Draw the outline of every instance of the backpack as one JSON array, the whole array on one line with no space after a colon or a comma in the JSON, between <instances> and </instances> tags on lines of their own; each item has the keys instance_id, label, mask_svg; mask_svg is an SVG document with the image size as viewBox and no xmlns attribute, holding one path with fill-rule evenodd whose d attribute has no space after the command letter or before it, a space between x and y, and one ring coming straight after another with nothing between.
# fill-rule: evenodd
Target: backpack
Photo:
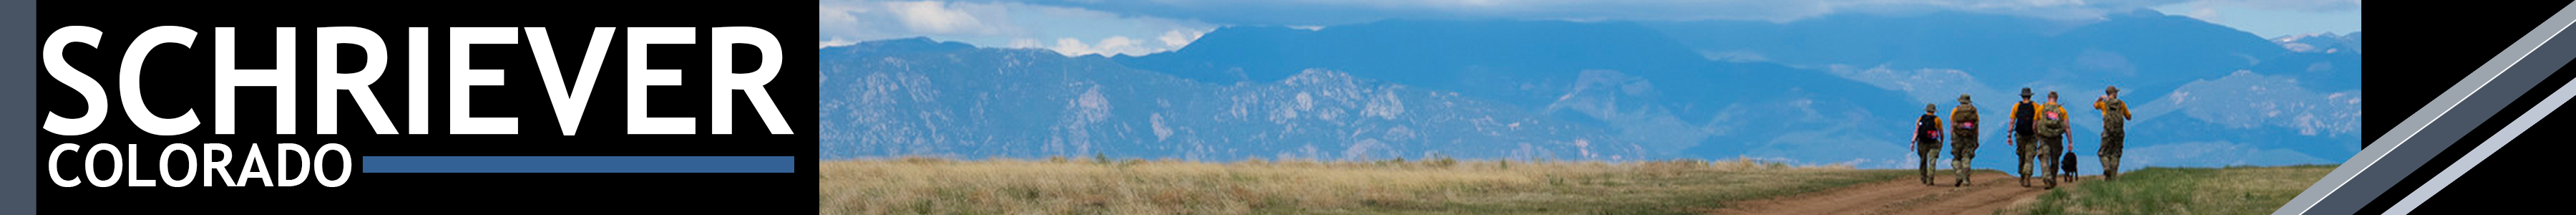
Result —
<instances>
[{"instance_id":1,"label":"backpack","mask_svg":"<svg viewBox=\"0 0 2576 215\"><path fill-rule=\"evenodd\" d=\"M2064 113L2048 107L2043 107L2039 114L2040 116L2035 120L2037 124L2035 129L2038 136L2048 138L2059 138L2065 131L2066 127L2065 123L2066 121Z\"/></svg>"},{"instance_id":2,"label":"backpack","mask_svg":"<svg viewBox=\"0 0 2576 215\"><path fill-rule=\"evenodd\" d=\"M1951 122L1954 122L1951 129L1957 132L1967 132L1964 134L1973 134L1977 129L1975 124L1979 121L1979 117L1974 106L1965 104L1953 109Z\"/></svg>"},{"instance_id":3,"label":"backpack","mask_svg":"<svg viewBox=\"0 0 2576 215\"><path fill-rule=\"evenodd\" d=\"M1936 116L1928 114L1920 117L1918 131L1924 133L1920 139L1940 139L1941 123Z\"/></svg>"},{"instance_id":4,"label":"backpack","mask_svg":"<svg viewBox=\"0 0 2576 215\"><path fill-rule=\"evenodd\" d=\"M2107 98L2099 102L2098 101L2105 116L2104 119L2105 125L2114 127L2122 125L2131 116L2123 100L2115 98Z\"/></svg>"},{"instance_id":5,"label":"backpack","mask_svg":"<svg viewBox=\"0 0 2576 215\"><path fill-rule=\"evenodd\" d=\"M2015 105L2014 112L2010 114L2015 121L2012 131L2016 134L2027 135L2035 133L2033 126L2035 112L2038 111L2034 104L2029 102L2020 102Z\"/></svg>"}]
</instances>

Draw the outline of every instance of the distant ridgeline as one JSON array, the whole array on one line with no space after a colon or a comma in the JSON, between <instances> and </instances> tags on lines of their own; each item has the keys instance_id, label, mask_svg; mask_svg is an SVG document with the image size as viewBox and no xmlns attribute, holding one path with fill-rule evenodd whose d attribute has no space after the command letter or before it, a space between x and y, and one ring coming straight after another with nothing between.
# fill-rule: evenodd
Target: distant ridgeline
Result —
<instances>
[{"instance_id":1,"label":"distant ridgeline","mask_svg":"<svg viewBox=\"0 0 2576 215\"><path fill-rule=\"evenodd\" d=\"M822 48L822 149L827 160L918 155L966 158L1005 157L1025 158L1107 156L1209 160L1307 158L1324 160L1418 158L1435 154L1462 158L1628 160L1682 158L1732 159L1738 156L1813 164L1845 163L1873 168L1911 165L1903 144L1912 119L1929 102L1948 110L1960 93L1970 93L1987 114L2002 114L2020 87L2058 91L2071 109L2086 108L2106 84L2119 86L2138 113L2131 127L2129 160L2147 165L2206 165L2317 163L2345 159L2358 151L2359 77L2358 33L2328 44L2294 37L2276 41L2192 19L2149 12L2124 14L2096 23L2063 24L2005 16L1943 13L1896 17L1845 15L1786 23L1722 22L1385 21L1312 30L1277 27L1223 27L1179 50L1140 57L1065 56L1037 49L992 49L913 38ZM2090 157L2100 117L2082 109L2076 117L2078 153ZM1984 154L2008 155L2000 130L1988 130ZM1981 156L1980 167L2010 166L2009 156Z\"/></svg>"}]
</instances>

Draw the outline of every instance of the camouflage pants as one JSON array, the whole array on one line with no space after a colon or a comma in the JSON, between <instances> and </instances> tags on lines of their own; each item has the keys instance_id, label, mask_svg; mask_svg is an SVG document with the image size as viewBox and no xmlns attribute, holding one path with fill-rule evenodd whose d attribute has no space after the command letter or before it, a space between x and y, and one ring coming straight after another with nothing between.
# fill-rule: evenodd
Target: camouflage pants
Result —
<instances>
[{"instance_id":1,"label":"camouflage pants","mask_svg":"<svg viewBox=\"0 0 2576 215\"><path fill-rule=\"evenodd\" d=\"M1972 170L1970 162L1974 157L1978 147L1977 140L1973 134L1961 133L1956 133L1952 139L1950 145L1952 145L1952 166L1957 175L1957 182L1962 183L1968 181Z\"/></svg>"},{"instance_id":2,"label":"camouflage pants","mask_svg":"<svg viewBox=\"0 0 2576 215\"><path fill-rule=\"evenodd\" d=\"M2027 178L2032 176L2033 161L2037 151L2035 147L2039 139L2033 135L2019 135L2014 140L2016 148L2016 154L2019 159L2019 173L2020 177Z\"/></svg>"},{"instance_id":3,"label":"camouflage pants","mask_svg":"<svg viewBox=\"0 0 2576 215\"><path fill-rule=\"evenodd\" d=\"M2038 155L2034 156L2041 162L2038 162L2041 178L2045 179L2046 183L2048 187L2055 187L2058 174L2057 167L2061 160L2060 155L2065 151L2056 144L2062 142L2064 137L2041 137L2034 151Z\"/></svg>"},{"instance_id":4,"label":"camouflage pants","mask_svg":"<svg viewBox=\"0 0 2576 215\"><path fill-rule=\"evenodd\" d=\"M1941 148L1937 139L1924 144L1917 144L1917 155L1921 157L1919 173L1922 178L1922 182L1928 185L1934 184L1933 177L1933 173L1937 166L1936 166L1939 154Z\"/></svg>"},{"instance_id":5,"label":"camouflage pants","mask_svg":"<svg viewBox=\"0 0 2576 215\"><path fill-rule=\"evenodd\" d=\"M2124 143L2125 132L2116 130L2103 133L2100 144L2100 148L2097 155L2100 159L2103 166L2105 179L2112 179L2117 177L2120 157L2121 157Z\"/></svg>"}]
</instances>

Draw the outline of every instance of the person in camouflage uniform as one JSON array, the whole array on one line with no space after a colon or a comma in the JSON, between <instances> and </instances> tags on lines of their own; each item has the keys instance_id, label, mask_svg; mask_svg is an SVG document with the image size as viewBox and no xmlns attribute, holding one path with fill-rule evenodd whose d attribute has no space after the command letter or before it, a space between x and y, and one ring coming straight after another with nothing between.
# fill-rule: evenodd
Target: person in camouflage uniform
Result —
<instances>
[{"instance_id":1,"label":"person in camouflage uniform","mask_svg":"<svg viewBox=\"0 0 2576 215\"><path fill-rule=\"evenodd\" d=\"M2008 137L2012 139L2008 143L2015 147L2015 154L2019 159L2019 181L2023 187L2030 187L2028 179L2031 177L2034 153L2037 139L2032 123L2038 109L2037 104L2030 100L2033 95L2030 89L2025 86L2020 94L2021 100L2013 105L2009 113L2008 123L2011 133Z\"/></svg>"},{"instance_id":2,"label":"person in camouflage uniform","mask_svg":"<svg viewBox=\"0 0 2576 215\"><path fill-rule=\"evenodd\" d=\"M1950 116L1951 129L1950 144L1952 148L1953 161L1952 165L1957 175L1953 186L1967 186L1970 181L1970 176L1972 169L1970 163L1978 146L1977 138L1978 132L1976 125L1979 120L1977 109L1971 104L1969 95L1963 93L1958 100L1960 104L1951 111Z\"/></svg>"},{"instance_id":3,"label":"person in camouflage uniform","mask_svg":"<svg viewBox=\"0 0 2576 215\"><path fill-rule=\"evenodd\" d=\"M2116 96L2119 91L2116 87L2106 87L2106 94L2094 103L2094 107L2103 113L2103 132L2101 136L2100 148L2097 154L2103 166L2105 180L2115 180L2118 175L2118 163L2121 156L2125 135L2124 122L2132 117L2128 107Z\"/></svg>"},{"instance_id":4,"label":"person in camouflage uniform","mask_svg":"<svg viewBox=\"0 0 2576 215\"><path fill-rule=\"evenodd\" d=\"M2063 142L2068 133L2069 124L2066 113L2062 106L2058 101L2057 93L2049 92L2047 102L2039 105L2039 113L2040 117L2036 118L2036 131L2038 139L2033 157L2038 159L2043 180L2047 189L2052 189L2058 185L2058 175L2055 166L2059 160L2059 154L2064 148Z\"/></svg>"},{"instance_id":5,"label":"person in camouflage uniform","mask_svg":"<svg viewBox=\"0 0 2576 215\"><path fill-rule=\"evenodd\" d=\"M1917 129L1914 133L1914 143L1913 148L1916 154L1921 157L1919 170L1922 183L1928 186L1937 185L1933 179L1933 173L1935 169L1936 161L1939 156L1943 123L1937 115L1937 107L1933 104L1927 104L1925 111L1918 122Z\"/></svg>"}]
</instances>

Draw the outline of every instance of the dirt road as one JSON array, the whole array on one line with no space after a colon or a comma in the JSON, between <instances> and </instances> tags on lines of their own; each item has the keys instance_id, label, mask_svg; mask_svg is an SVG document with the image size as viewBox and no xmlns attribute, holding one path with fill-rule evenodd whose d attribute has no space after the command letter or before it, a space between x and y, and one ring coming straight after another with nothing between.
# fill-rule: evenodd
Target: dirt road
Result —
<instances>
[{"instance_id":1,"label":"dirt road","mask_svg":"<svg viewBox=\"0 0 2576 215\"><path fill-rule=\"evenodd\" d=\"M1971 177L1974 181L1965 187L1952 187L1953 174L1940 174L1935 180L1939 186L1923 186L1917 177L1906 177L1889 181L1868 183L1818 192L1765 200L1756 200L1728 203L1729 208L1711 212L1711 214L1962 214L1988 215L1997 210L2019 204L2026 204L2047 190L2040 189L2037 179L2033 179L2034 187L2024 188L2009 174L1990 172L1983 172ZM2060 182L2059 187L2064 188L2079 183L2098 181L2100 177L2086 177L2074 183Z\"/></svg>"}]
</instances>

